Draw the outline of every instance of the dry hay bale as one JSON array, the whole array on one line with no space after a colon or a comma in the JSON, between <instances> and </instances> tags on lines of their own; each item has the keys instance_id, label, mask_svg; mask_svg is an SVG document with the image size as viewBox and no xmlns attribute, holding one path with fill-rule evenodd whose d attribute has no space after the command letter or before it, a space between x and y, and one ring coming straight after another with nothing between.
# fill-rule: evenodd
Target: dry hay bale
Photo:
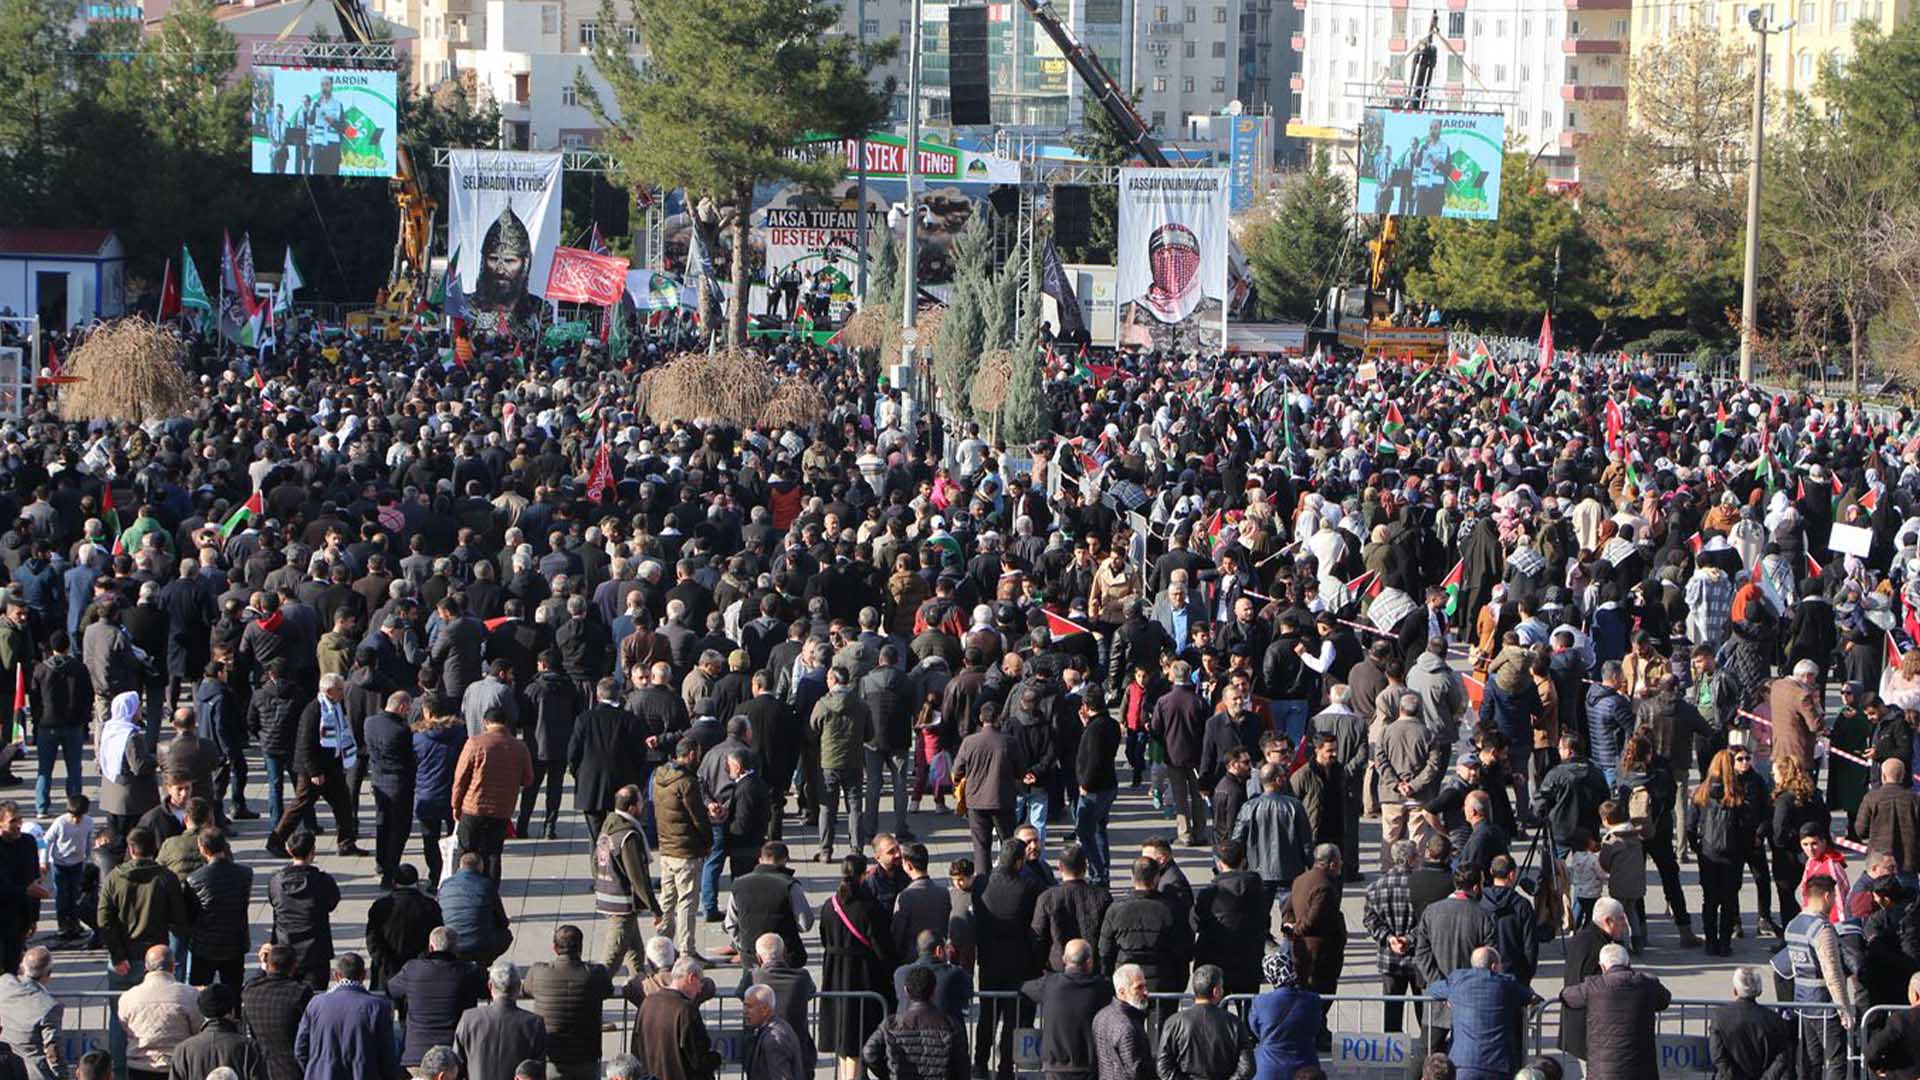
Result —
<instances>
[{"instance_id":1,"label":"dry hay bale","mask_svg":"<svg viewBox=\"0 0 1920 1080\"><path fill-rule=\"evenodd\" d=\"M849 349L864 350L882 350L887 342L890 329L897 334L897 327L892 327L884 305L874 304L860 309L846 322L841 332L841 340Z\"/></svg>"},{"instance_id":2,"label":"dry hay bale","mask_svg":"<svg viewBox=\"0 0 1920 1080\"><path fill-rule=\"evenodd\" d=\"M78 380L62 387L57 408L62 418L69 421L105 420L136 423L185 415L194 399L194 388L182 365L186 352L183 342L141 318L129 316L99 328L71 353L62 372Z\"/></svg>"},{"instance_id":3,"label":"dry hay bale","mask_svg":"<svg viewBox=\"0 0 1920 1080\"><path fill-rule=\"evenodd\" d=\"M788 378L778 382L773 396L761 414L760 425L771 428L784 427L798 429L805 429L823 421L828 411L828 404L822 392L810 382L799 378Z\"/></svg>"},{"instance_id":4,"label":"dry hay bale","mask_svg":"<svg viewBox=\"0 0 1920 1080\"><path fill-rule=\"evenodd\" d=\"M644 388L644 409L653 422L712 420L743 427L756 423L774 396L775 386L763 359L742 351L725 350L710 356L704 353L685 353L651 373L653 377Z\"/></svg>"},{"instance_id":5,"label":"dry hay bale","mask_svg":"<svg viewBox=\"0 0 1920 1080\"><path fill-rule=\"evenodd\" d=\"M947 305L923 307L918 313L915 322L918 346L921 349L930 349L937 336L940 326L948 311Z\"/></svg>"},{"instance_id":6,"label":"dry hay bale","mask_svg":"<svg viewBox=\"0 0 1920 1080\"><path fill-rule=\"evenodd\" d=\"M971 405L976 412L997 413L1004 405L1012 375L1011 352L1006 349L993 349L982 355L971 389Z\"/></svg>"}]
</instances>

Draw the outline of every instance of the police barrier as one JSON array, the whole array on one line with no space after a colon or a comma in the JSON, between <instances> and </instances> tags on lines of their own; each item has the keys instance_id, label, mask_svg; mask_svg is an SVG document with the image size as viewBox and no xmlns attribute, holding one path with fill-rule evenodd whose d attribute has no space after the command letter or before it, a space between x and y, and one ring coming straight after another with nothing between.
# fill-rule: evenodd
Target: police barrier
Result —
<instances>
[{"instance_id":1,"label":"police barrier","mask_svg":"<svg viewBox=\"0 0 1920 1080\"><path fill-rule=\"evenodd\" d=\"M745 986L720 992L700 1005L700 1011L712 1048L723 1059L719 1076L743 1075L748 1033L742 1012ZM830 1002L841 1002L855 1011L858 1032L869 1032L883 1023L891 1011L886 997L874 991L817 991L808 1001L806 1030L797 1032L804 1046L818 1046L821 1040L823 1007ZM620 1051L630 1051L638 1019L636 1005L622 997L623 1015L618 1027L620 1034ZM821 1050L819 1064L829 1072L833 1071L837 1054ZM784 1014L784 1006L776 1002L776 1015ZM859 1048L855 1046L852 1057L859 1057Z\"/></svg>"},{"instance_id":2,"label":"police barrier","mask_svg":"<svg viewBox=\"0 0 1920 1080\"><path fill-rule=\"evenodd\" d=\"M1713 1076L1716 1072L1710 1045L1711 1024L1714 1011L1733 1004L1731 997L1720 999L1674 998L1668 1008L1655 1015L1655 1040L1659 1074L1662 1078ZM1814 1040L1836 1033L1848 1073L1853 1075L1853 1062L1860 1060L1854 1036L1864 1029L1864 1018L1852 1034L1839 1029L1838 1006L1832 1003L1802 1003L1775 1001L1761 1003L1796 1022L1796 1048L1809 1053ZM1529 1055L1554 1057L1560 1062L1568 1080L1584 1075L1583 1063L1558 1050L1560 1030L1565 1020L1565 1008L1557 999L1548 1001L1534 1019L1528 1042ZM1823 1075L1817 1061L1809 1070L1795 1070L1797 1075Z\"/></svg>"},{"instance_id":3,"label":"police barrier","mask_svg":"<svg viewBox=\"0 0 1920 1080\"><path fill-rule=\"evenodd\" d=\"M1874 1075L1869 1070L1867 1064L1868 1049L1872 1038L1888 1021L1893 1014L1912 1011L1911 1007L1902 1005L1881 1005L1868 1008L1861 1015L1855 1027L1851 1058L1855 1076L1868 1077Z\"/></svg>"}]
</instances>

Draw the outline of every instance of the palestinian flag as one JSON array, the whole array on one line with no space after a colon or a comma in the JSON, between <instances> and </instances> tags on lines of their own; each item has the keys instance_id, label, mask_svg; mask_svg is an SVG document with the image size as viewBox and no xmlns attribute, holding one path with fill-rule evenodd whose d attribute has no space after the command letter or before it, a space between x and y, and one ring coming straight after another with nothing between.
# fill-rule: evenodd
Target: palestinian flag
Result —
<instances>
[{"instance_id":1,"label":"palestinian flag","mask_svg":"<svg viewBox=\"0 0 1920 1080\"><path fill-rule=\"evenodd\" d=\"M1057 641L1073 635L1091 633L1090 628L1065 617L1043 609L1042 613L1046 619L1047 627L1053 639Z\"/></svg>"},{"instance_id":2,"label":"palestinian flag","mask_svg":"<svg viewBox=\"0 0 1920 1080\"><path fill-rule=\"evenodd\" d=\"M1704 541L1700 532L1697 531L1689 537L1686 542L1691 552L1697 556L1702 549Z\"/></svg>"},{"instance_id":3,"label":"palestinian flag","mask_svg":"<svg viewBox=\"0 0 1920 1080\"><path fill-rule=\"evenodd\" d=\"M30 700L27 692L26 673L27 664L21 663L16 665L16 673L13 704L13 712L16 717L24 718L30 714Z\"/></svg>"},{"instance_id":4,"label":"palestinian flag","mask_svg":"<svg viewBox=\"0 0 1920 1080\"><path fill-rule=\"evenodd\" d=\"M261 408L265 411L271 413L277 409L269 395L267 385L262 370L256 366L253 378L253 383Z\"/></svg>"},{"instance_id":5,"label":"palestinian flag","mask_svg":"<svg viewBox=\"0 0 1920 1080\"><path fill-rule=\"evenodd\" d=\"M1389 438L1405 429L1405 422L1397 404L1389 402L1380 430Z\"/></svg>"},{"instance_id":6,"label":"palestinian flag","mask_svg":"<svg viewBox=\"0 0 1920 1080\"><path fill-rule=\"evenodd\" d=\"M1209 539L1217 542L1226 524L1223 510L1217 510L1214 514L1207 525L1206 532Z\"/></svg>"},{"instance_id":7,"label":"palestinian flag","mask_svg":"<svg viewBox=\"0 0 1920 1080\"><path fill-rule=\"evenodd\" d=\"M1754 479L1761 481L1770 492L1775 487L1775 478L1771 454L1764 451L1754 467L1753 474Z\"/></svg>"},{"instance_id":8,"label":"palestinian flag","mask_svg":"<svg viewBox=\"0 0 1920 1080\"><path fill-rule=\"evenodd\" d=\"M1885 653L1884 666L1886 670L1892 670L1897 668L1901 662L1902 657L1893 633L1889 629L1885 634Z\"/></svg>"},{"instance_id":9,"label":"palestinian flag","mask_svg":"<svg viewBox=\"0 0 1920 1080\"><path fill-rule=\"evenodd\" d=\"M1376 571L1370 570L1353 579L1345 582L1344 587L1350 599L1355 595L1370 597L1377 595L1383 587L1382 579Z\"/></svg>"},{"instance_id":10,"label":"palestinian flag","mask_svg":"<svg viewBox=\"0 0 1920 1080\"><path fill-rule=\"evenodd\" d=\"M1810 554L1806 555L1807 565L1806 577L1811 578L1820 578L1822 575L1822 568L1819 562L1814 559Z\"/></svg>"},{"instance_id":11,"label":"palestinian flag","mask_svg":"<svg viewBox=\"0 0 1920 1080\"><path fill-rule=\"evenodd\" d=\"M1629 406L1652 408L1655 404L1655 400L1638 387L1634 386L1629 389Z\"/></svg>"},{"instance_id":12,"label":"palestinian flag","mask_svg":"<svg viewBox=\"0 0 1920 1080\"><path fill-rule=\"evenodd\" d=\"M1857 505L1870 513L1876 510L1879 499L1879 489L1870 487L1857 501Z\"/></svg>"},{"instance_id":13,"label":"palestinian flag","mask_svg":"<svg viewBox=\"0 0 1920 1080\"><path fill-rule=\"evenodd\" d=\"M1454 372L1470 383L1477 383L1486 372L1486 358L1484 354L1477 353L1463 359L1456 353L1451 353L1450 358Z\"/></svg>"},{"instance_id":14,"label":"palestinian flag","mask_svg":"<svg viewBox=\"0 0 1920 1080\"><path fill-rule=\"evenodd\" d=\"M1607 450L1612 451L1621 438L1624 426L1624 417L1618 403L1610 399L1606 402L1604 415L1605 427L1605 438Z\"/></svg>"},{"instance_id":15,"label":"palestinian flag","mask_svg":"<svg viewBox=\"0 0 1920 1080\"><path fill-rule=\"evenodd\" d=\"M100 515L108 536L112 537L112 552L117 555L124 551L121 539L122 527L113 499L111 479L103 481L101 494Z\"/></svg>"},{"instance_id":16,"label":"palestinian flag","mask_svg":"<svg viewBox=\"0 0 1920 1080\"><path fill-rule=\"evenodd\" d=\"M223 538L231 537L234 533L247 525L256 517L264 512L264 503L260 492L256 491L228 518L221 528L221 534Z\"/></svg>"},{"instance_id":17,"label":"palestinian flag","mask_svg":"<svg viewBox=\"0 0 1920 1080\"><path fill-rule=\"evenodd\" d=\"M1729 415L1724 402L1719 402L1716 407L1716 412L1714 433L1716 437L1725 432Z\"/></svg>"},{"instance_id":18,"label":"palestinian flag","mask_svg":"<svg viewBox=\"0 0 1920 1080\"><path fill-rule=\"evenodd\" d=\"M1635 467L1632 458L1628 458L1626 462L1625 474L1626 482L1633 487L1634 491L1639 494L1643 489L1643 485Z\"/></svg>"},{"instance_id":19,"label":"palestinian flag","mask_svg":"<svg viewBox=\"0 0 1920 1080\"><path fill-rule=\"evenodd\" d=\"M1460 594L1464 584L1464 558L1453 567L1440 584L1447 594L1448 599L1444 612L1450 619L1455 614L1458 607Z\"/></svg>"}]
</instances>

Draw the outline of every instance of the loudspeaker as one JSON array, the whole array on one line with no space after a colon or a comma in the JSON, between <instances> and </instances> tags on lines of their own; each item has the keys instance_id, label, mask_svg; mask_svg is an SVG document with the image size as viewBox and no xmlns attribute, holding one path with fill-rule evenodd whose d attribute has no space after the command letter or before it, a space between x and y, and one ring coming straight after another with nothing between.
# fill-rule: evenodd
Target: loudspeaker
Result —
<instances>
[{"instance_id":1,"label":"loudspeaker","mask_svg":"<svg viewBox=\"0 0 1920 1080\"><path fill-rule=\"evenodd\" d=\"M629 229L629 212L632 201L632 193L629 189L617 187L607 182L604 174L594 174L592 185L592 221L599 223L604 237L626 236Z\"/></svg>"},{"instance_id":2,"label":"loudspeaker","mask_svg":"<svg viewBox=\"0 0 1920 1080\"><path fill-rule=\"evenodd\" d=\"M1053 188L1054 240L1061 247L1076 247L1085 245L1090 239L1090 203L1089 188L1079 185L1061 185Z\"/></svg>"},{"instance_id":3,"label":"loudspeaker","mask_svg":"<svg viewBox=\"0 0 1920 1080\"><path fill-rule=\"evenodd\" d=\"M1012 185L997 185L990 190L988 198L993 214L997 217L1009 220L1017 216L1019 211L1020 193L1018 188Z\"/></svg>"},{"instance_id":4,"label":"loudspeaker","mask_svg":"<svg viewBox=\"0 0 1920 1080\"><path fill-rule=\"evenodd\" d=\"M991 109L987 55L987 8L983 5L950 7L948 15L951 122L957 126L990 124Z\"/></svg>"}]
</instances>

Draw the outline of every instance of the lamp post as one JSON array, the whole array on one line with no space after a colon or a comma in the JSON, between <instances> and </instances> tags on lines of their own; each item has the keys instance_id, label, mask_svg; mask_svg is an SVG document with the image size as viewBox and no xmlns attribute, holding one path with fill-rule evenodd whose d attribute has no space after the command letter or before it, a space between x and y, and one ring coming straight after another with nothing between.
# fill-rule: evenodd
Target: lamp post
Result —
<instances>
[{"instance_id":1,"label":"lamp post","mask_svg":"<svg viewBox=\"0 0 1920 1080\"><path fill-rule=\"evenodd\" d=\"M914 0L912 7L909 71L907 148L904 173L906 213L905 238L901 271L904 293L902 316L903 364L912 366L916 347L918 210L917 201L918 167L917 157L922 70L922 0Z\"/></svg>"},{"instance_id":2,"label":"lamp post","mask_svg":"<svg viewBox=\"0 0 1920 1080\"><path fill-rule=\"evenodd\" d=\"M1789 30L1796 24L1791 18L1778 27L1770 27L1762 11L1756 8L1748 11L1748 25L1756 34L1754 97L1752 111L1743 269L1743 293L1740 332L1739 377L1742 382L1751 382L1753 378L1753 339L1757 326L1757 272L1764 138L1765 86L1768 35Z\"/></svg>"}]
</instances>

